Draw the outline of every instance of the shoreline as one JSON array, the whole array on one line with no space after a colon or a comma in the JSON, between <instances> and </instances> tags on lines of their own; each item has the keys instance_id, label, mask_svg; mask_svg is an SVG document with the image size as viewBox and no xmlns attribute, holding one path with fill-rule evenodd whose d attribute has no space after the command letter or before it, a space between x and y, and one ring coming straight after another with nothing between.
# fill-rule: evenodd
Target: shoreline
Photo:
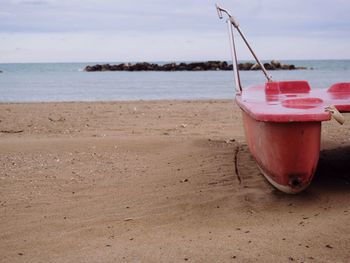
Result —
<instances>
[{"instance_id":1,"label":"shoreline","mask_svg":"<svg viewBox=\"0 0 350 263\"><path fill-rule=\"evenodd\" d=\"M234 97L231 99L209 99L205 98L201 99L146 99L124 100L104 100L78 101L80 100L72 101L30 101L8 102L1 102L0 100L0 105L13 104L56 104L77 103L132 103L153 102L151 103L158 102L162 103L165 102L182 102L186 103L191 102L222 102L233 101Z\"/></svg>"},{"instance_id":2,"label":"shoreline","mask_svg":"<svg viewBox=\"0 0 350 263\"><path fill-rule=\"evenodd\" d=\"M18 133L0 133L0 253L4 262L170 262L290 262L346 262L350 257L350 229L347 225L350 217L350 177L347 173L350 169L350 116L345 114L346 122L343 127L331 121L323 123L321 154L318 168L311 186L303 193L291 196L275 190L262 176L246 145L239 108L230 100L173 100L139 101L14 103L0 104L0 130L22 131ZM238 180L234 164L235 158L242 183Z\"/></svg>"}]
</instances>

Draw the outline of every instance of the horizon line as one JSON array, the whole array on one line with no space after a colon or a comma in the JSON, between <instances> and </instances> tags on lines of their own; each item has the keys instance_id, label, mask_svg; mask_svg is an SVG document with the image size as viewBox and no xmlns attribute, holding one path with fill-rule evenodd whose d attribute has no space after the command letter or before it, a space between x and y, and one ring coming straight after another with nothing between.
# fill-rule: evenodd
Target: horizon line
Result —
<instances>
[{"instance_id":1,"label":"horizon line","mask_svg":"<svg viewBox=\"0 0 350 263\"><path fill-rule=\"evenodd\" d=\"M12 62L1 62L0 60L0 64L65 64L72 63L70 64L77 63L75 64L92 63L142 63L147 62L145 63L166 62L171 62L175 63L182 62L197 62L220 61L225 61L231 63L233 62L229 59L228 60L222 59L205 59L201 60L139 60L137 61L133 60L127 61L119 60L121 61L114 60L110 60L92 61L94 60L88 61L34 61ZM274 61L272 60L281 61L333 61L346 60L350 60L350 58L345 58L341 59L337 58L315 59L298 58L298 59L295 58L291 59L285 58L287 59L261 59L261 61ZM256 61L253 59L240 59L237 61Z\"/></svg>"}]
</instances>

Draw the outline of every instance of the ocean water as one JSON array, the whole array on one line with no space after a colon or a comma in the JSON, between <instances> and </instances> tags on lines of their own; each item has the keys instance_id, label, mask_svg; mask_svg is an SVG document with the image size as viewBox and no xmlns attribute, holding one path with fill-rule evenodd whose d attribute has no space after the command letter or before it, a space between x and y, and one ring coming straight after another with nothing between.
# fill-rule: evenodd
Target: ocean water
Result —
<instances>
[{"instance_id":1,"label":"ocean water","mask_svg":"<svg viewBox=\"0 0 350 263\"><path fill-rule=\"evenodd\" d=\"M93 65L97 62L89 63L34 63L0 64L0 70L4 72L0 74L0 102L38 102L61 101L93 101L165 99L232 99L234 95L234 88L233 73L229 71L178 72L83 72L82 69L87 65ZM305 66L313 69L289 71L270 71L274 80L308 80L312 88L326 88L337 82L350 82L350 60L295 60L293 61L282 61L283 63L294 64L298 66ZM264 83L265 80L261 71L246 71L241 73L242 82L244 86ZM110 62L111 65L117 62Z\"/></svg>"}]
</instances>

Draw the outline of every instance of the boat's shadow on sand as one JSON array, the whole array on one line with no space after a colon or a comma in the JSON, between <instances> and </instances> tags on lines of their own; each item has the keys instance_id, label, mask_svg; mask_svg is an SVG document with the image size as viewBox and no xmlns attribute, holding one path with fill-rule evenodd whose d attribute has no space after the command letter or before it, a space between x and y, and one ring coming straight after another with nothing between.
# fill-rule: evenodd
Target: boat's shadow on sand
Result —
<instances>
[{"instance_id":1,"label":"boat's shadow on sand","mask_svg":"<svg viewBox=\"0 0 350 263\"><path fill-rule=\"evenodd\" d=\"M320 151L320 157L317 169L313 179L309 187L304 191L296 195L291 195L292 199L294 197L313 200L311 199L320 195L335 194L345 193L350 191L350 146L345 146L332 149L325 149ZM285 195L277 190L273 192L276 196Z\"/></svg>"},{"instance_id":2,"label":"boat's shadow on sand","mask_svg":"<svg viewBox=\"0 0 350 263\"><path fill-rule=\"evenodd\" d=\"M350 193L350 145L334 148L328 148L321 150L318 166L313 179L309 187L302 192L295 195L286 194L272 187L265 179L258 169L258 168L246 145L241 144L240 159L246 166L239 165L239 168L243 183L249 185L249 188L262 187L266 193L268 193L278 199L285 199L309 201L315 200L324 195L328 195L346 193ZM262 175L258 180L255 176L258 174Z\"/></svg>"},{"instance_id":3,"label":"boat's shadow on sand","mask_svg":"<svg viewBox=\"0 0 350 263\"><path fill-rule=\"evenodd\" d=\"M345 146L332 149L325 149L320 152L320 157L319 162L315 176L312 183L310 187L311 190L315 189L319 189L326 192L341 191L350 191L350 146Z\"/></svg>"}]
</instances>

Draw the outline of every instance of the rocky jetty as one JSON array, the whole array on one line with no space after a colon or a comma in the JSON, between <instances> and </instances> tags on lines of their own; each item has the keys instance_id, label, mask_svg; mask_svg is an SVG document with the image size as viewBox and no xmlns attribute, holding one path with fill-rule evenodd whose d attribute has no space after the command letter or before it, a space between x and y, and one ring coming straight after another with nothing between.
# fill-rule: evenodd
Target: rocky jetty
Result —
<instances>
[{"instance_id":1,"label":"rocky jetty","mask_svg":"<svg viewBox=\"0 0 350 263\"><path fill-rule=\"evenodd\" d=\"M130 63L124 63L116 65L104 64L98 64L91 66L86 66L83 70L87 72L106 71L197 71L232 70L232 64L229 64L225 61L209 61L205 62L183 63L154 64L145 62L132 64ZM305 67L297 67L292 64L283 64L280 62L274 60L269 63L264 63L264 67L268 70L287 70L308 69ZM260 66L257 64L248 62L239 64L239 69L244 71L249 70L259 70Z\"/></svg>"}]
</instances>

